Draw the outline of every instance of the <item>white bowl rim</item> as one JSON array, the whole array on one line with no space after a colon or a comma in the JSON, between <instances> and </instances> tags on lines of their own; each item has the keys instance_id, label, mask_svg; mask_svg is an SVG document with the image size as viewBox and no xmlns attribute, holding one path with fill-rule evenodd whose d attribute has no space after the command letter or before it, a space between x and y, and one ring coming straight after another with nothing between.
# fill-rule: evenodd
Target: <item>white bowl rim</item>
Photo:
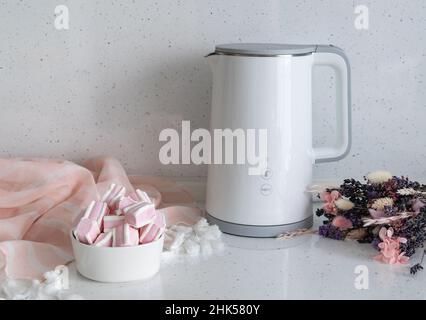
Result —
<instances>
[{"instance_id":1,"label":"white bowl rim","mask_svg":"<svg viewBox=\"0 0 426 320\"><path fill-rule=\"evenodd\" d=\"M81 246L90 248L95 250L97 249L106 250L110 250L127 249L127 250L146 247L156 244L164 238L165 233L163 233L161 237L154 241L148 243L142 244L137 245L139 246L133 246L113 247L106 247L90 245L81 242L77 239L76 238L74 234L74 230L73 228L70 232L71 239L76 243Z\"/></svg>"}]
</instances>

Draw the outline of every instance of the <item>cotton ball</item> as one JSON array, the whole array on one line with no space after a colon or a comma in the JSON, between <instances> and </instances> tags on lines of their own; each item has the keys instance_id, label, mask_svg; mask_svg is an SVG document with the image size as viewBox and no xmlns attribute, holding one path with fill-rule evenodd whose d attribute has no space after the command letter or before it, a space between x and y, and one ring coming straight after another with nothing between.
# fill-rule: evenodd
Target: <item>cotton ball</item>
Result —
<instances>
[{"instance_id":1,"label":"cotton ball","mask_svg":"<svg viewBox=\"0 0 426 320\"><path fill-rule=\"evenodd\" d=\"M189 255L194 256L198 255L200 251L200 245L195 241L191 239L189 239L185 241L183 245L185 250Z\"/></svg>"},{"instance_id":2,"label":"cotton ball","mask_svg":"<svg viewBox=\"0 0 426 320\"><path fill-rule=\"evenodd\" d=\"M178 232L178 233L182 233L187 234L192 233L193 229L190 227L188 226L176 225L174 226L173 226L172 230Z\"/></svg>"},{"instance_id":3,"label":"cotton ball","mask_svg":"<svg viewBox=\"0 0 426 320\"><path fill-rule=\"evenodd\" d=\"M54 283L46 285L41 288L40 293L46 297L48 297L57 296L61 289Z\"/></svg>"},{"instance_id":4,"label":"cotton ball","mask_svg":"<svg viewBox=\"0 0 426 320\"><path fill-rule=\"evenodd\" d=\"M35 279L36 280L33 280L30 288L28 289L27 294L27 299L32 299L30 300L38 299L41 286L41 284L39 280Z\"/></svg>"},{"instance_id":5,"label":"cotton ball","mask_svg":"<svg viewBox=\"0 0 426 320\"><path fill-rule=\"evenodd\" d=\"M168 245L167 249L172 251L176 251L177 250L181 247L184 242L185 238L185 233L178 233L174 236L176 237L171 241L170 245Z\"/></svg>"},{"instance_id":6,"label":"cotton ball","mask_svg":"<svg viewBox=\"0 0 426 320\"><path fill-rule=\"evenodd\" d=\"M58 271L54 270L50 271L48 271L43 274L43 275L45 279L48 283L56 281L60 276L60 273Z\"/></svg>"},{"instance_id":7,"label":"cotton ball","mask_svg":"<svg viewBox=\"0 0 426 320\"><path fill-rule=\"evenodd\" d=\"M2 291L7 299L15 299L16 296L24 296L27 290L27 286L21 281L18 281L11 279L7 279L5 283L2 287Z\"/></svg>"},{"instance_id":8,"label":"cotton ball","mask_svg":"<svg viewBox=\"0 0 426 320\"><path fill-rule=\"evenodd\" d=\"M203 238L210 240L216 240L220 238L222 234L217 225L211 225L209 226L198 230L197 235Z\"/></svg>"},{"instance_id":9,"label":"cotton ball","mask_svg":"<svg viewBox=\"0 0 426 320\"><path fill-rule=\"evenodd\" d=\"M63 288L62 280L58 272L53 271L46 274L45 273L46 280L41 289L41 292L46 295L51 296L57 296L57 295Z\"/></svg>"},{"instance_id":10,"label":"cotton ball","mask_svg":"<svg viewBox=\"0 0 426 320\"><path fill-rule=\"evenodd\" d=\"M200 228L207 227L209 226L209 224L205 218L201 218L194 226L195 231L196 230Z\"/></svg>"}]
</instances>

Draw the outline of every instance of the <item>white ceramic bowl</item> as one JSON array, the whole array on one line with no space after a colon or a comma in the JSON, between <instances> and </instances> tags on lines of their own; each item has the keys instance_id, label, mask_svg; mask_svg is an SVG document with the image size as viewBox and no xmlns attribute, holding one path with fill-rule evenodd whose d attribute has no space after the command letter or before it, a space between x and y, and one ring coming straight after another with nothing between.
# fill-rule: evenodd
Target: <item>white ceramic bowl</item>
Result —
<instances>
[{"instance_id":1,"label":"white ceramic bowl","mask_svg":"<svg viewBox=\"0 0 426 320\"><path fill-rule=\"evenodd\" d=\"M96 281L105 282L126 282L146 279L151 277L157 273L160 267L161 255L163 248L164 236L153 242L137 246L129 247L97 247L80 243L71 232L71 238L77 269L83 276Z\"/></svg>"}]
</instances>

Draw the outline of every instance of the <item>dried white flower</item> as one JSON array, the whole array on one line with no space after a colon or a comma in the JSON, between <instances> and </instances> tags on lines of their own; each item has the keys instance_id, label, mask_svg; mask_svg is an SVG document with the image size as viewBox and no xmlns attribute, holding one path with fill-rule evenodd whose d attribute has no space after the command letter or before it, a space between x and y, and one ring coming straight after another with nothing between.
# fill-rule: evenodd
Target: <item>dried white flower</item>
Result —
<instances>
[{"instance_id":1,"label":"dried white flower","mask_svg":"<svg viewBox=\"0 0 426 320\"><path fill-rule=\"evenodd\" d=\"M392 174L390 172L384 171L376 171L367 175L367 177L366 177L370 183L377 184L381 183L386 182L392 178Z\"/></svg>"},{"instance_id":2,"label":"dried white flower","mask_svg":"<svg viewBox=\"0 0 426 320\"><path fill-rule=\"evenodd\" d=\"M412 188L405 188L397 190L397 193L404 196L413 195L417 194L418 192Z\"/></svg>"},{"instance_id":3,"label":"dried white flower","mask_svg":"<svg viewBox=\"0 0 426 320\"><path fill-rule=\"evenodd\" d=\"M341 198L337 200L334 203L338 209L345 211L351 210L354 206L354 202L353 204L350 200L347 199Z\"/></svg>"},{"instance_id":4,"label":"dried white flower","mask_svg":"<svg viewBox=\"0 0 426 320\"><path fill-rule=\"evenodd\" d=\"M379 225L388 224L411 217L415 214L411 212L401 212L397 214L399 215L389 217L385 217L377 219L364 218L362 220L364 223L363 227L367 227L373 225Z\"/></svg>"},{"instance_id":5,"label":"dried white flower","mask_svg":"<svg viewBox=\"0 0 426 320\"><path fill-rule=\"evenodd\" d=\"M375 200L371 206L371 208L375 209L376 210L384 210L385 207L392 207L394 202L393 203L393 199L388 197L384 197L386 198L380 198Z\"/></svg>"}]
</instances>

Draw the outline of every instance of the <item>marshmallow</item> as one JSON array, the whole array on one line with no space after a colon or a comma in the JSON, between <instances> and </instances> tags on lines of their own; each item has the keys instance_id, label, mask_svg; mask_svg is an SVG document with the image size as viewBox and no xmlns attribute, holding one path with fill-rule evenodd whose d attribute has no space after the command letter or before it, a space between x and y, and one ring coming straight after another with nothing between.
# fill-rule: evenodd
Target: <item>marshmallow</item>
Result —
<instances>
[{"instance_id":1,"label":"marshmallow","mask_svg":"<svg viewBox=\"0 0 426 320\"><path fill-rule=\"evenodd\" d=\"M150 203L138 203L127 207L123 210L125 217L127 223L136 228L140 228L148 224L153 221L156 216L156 212L154 204Z\"/></svg>"},{"instance_id":2,"label":"marshmallow","mask_svg":"<svg viewBox=\"0 0 426 320\"><path fill-rule=\"evenodd\" d=\"M136 196L134 195L135 196L130 195L130 196L123 197L120 201L118 205L118 210L122 211L121 212L120 214L122 214L122 212L125 208L138 203L138 200L135 200Z\"/></svg>"},{"instance_id":3,"label":"marshmallow","mask_svg":"<svg viewBox=\"0 0 426 320\"><path fill-rule=\"evenodd\" d=\"M102 247L112 247L113 243L113 233L112 231L108 231L110 232L102 233L99 235L94 243L95 246Z\"/></svg>"},{"instance_id":4,"label":"marshmallow","mask_svg":"<svg viewBox=\"0 0 426 320\"><path fill-rule=\"evenodd\" d=\"M139 189L138 190L137 188L136 193L140 201L149 203L153 203L152 202L150 198L147 193Z\"/></svg>"},{"instance_id":5,"label":"marshmallow","mask_svg":"<svg viewBox=\"0 0 426 320\"><path fill-rule=\"evenodd\" d=\"M125 219L123 215L108 215L110 216L105 216L103 220L103 231L106 232L111 231L115 228L124 224L125 223Z\"/></svg>"},{"instance_id":6,"label":"marshmallow","mask_svg":"<svg viewBox=\"0 0 426 320\"><path fill-rule=\"evenodd\" d=\"M130 226L130 225L126 223L124 224L119 226L113 229L112 234L113 232L113 246L116 247L133 246L137 246L139 243L139 235L138 230Z\"/></svg>"},{"instance_id":7,"label":"marshmallow","mask_svg":"<svg viewBox=\"0 0 426 320\"><path fill-rule=\"evenodd\" d=\"M81 242L87 244L92 244L96 239L101 231L103 218L108 212L108 208L105 203L96 201L92 201L89 205L80 221L77 226L74 233L77 239Z\"/></svg>"},{"instance_id":8,"label":"marshmallow","mask_svg":"<svg viewBox=\"0 0 426 320\"><path fill-rule=\"evenodd\" d=\"M166 224L165 219L163 214L160 213L155 216L155 218L152 223L149 224L140 229L140 233L139 242L142 244L148 243L157 240L161 237L164 232Z\"/></svg>"},{"instance_id":9,"label":"marshmallow","mask_svg":"<svg viewBox=\"0 0 426 320\"><path fill-rule=\"evenodd\" d=\"M114 208L118 207L117 206L119 201L123 198L126 191L125 187L120 186L113 183L112 183L107 191L102 198L102 201L107 203L109 207Z\"/></svg>"},{"instance_id":10,"label":"marshmallow","mask_svg":"<svg viewBox=\"0 0 426 320\"><path fill-rule=\"evenodd\" d=\"M83 219L88 218L86 219L94 220L98 225L100 229L101 227L104 216L108 214L109 210L107 204L103 202L96 201L92 201L89 205L85 212L83 216Z\"/></svg>"},{"instance_id":11,"label":"marshmallow","mask_svg":"<svg viewBox=\"0 0 426 320\"><path fill-rule=\"evenodd\" d=\"M81 242L87 244L93 244L97 237L100 233L100 229L97 223L91 219L83 218L78 224L74 233L77 239Z\"/></svg>"},{"instance_id":12,"label":"marshmallow","mask_svg":"<svg viewBox=\"0 0 426 320\"><path fill-rule=\"evenodd\" d=\"M117 208L117 209L113 211L113 215L114 215L118 216L123 215L123 210L119 208Z\"/></svg>"}]
</instances>

